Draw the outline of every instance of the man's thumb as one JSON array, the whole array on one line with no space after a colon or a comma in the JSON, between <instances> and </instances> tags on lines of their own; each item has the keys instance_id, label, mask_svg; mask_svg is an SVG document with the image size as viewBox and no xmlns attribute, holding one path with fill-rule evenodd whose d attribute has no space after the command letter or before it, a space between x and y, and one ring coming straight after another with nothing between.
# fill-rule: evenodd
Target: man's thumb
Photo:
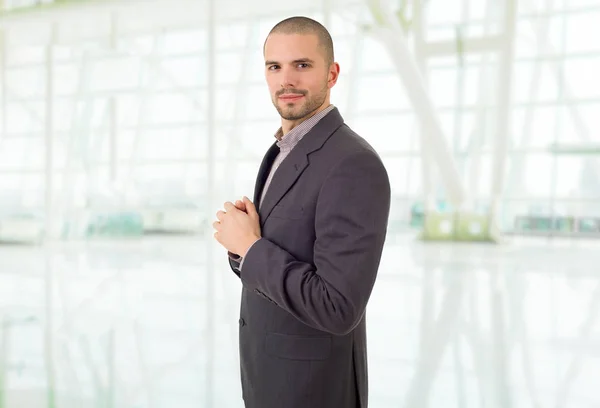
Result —
<instances>
[{"instance_id":1,"label":"man's thumb","mask_svg":"<svg viewBox=\"0 0 600 408\"><path fill-rule=\"evenodd\" d=\"M253 203L245 196L244 195L243 199L246 206L247 213L256 213L256 209Z\"/></svg>"}]
</instances>

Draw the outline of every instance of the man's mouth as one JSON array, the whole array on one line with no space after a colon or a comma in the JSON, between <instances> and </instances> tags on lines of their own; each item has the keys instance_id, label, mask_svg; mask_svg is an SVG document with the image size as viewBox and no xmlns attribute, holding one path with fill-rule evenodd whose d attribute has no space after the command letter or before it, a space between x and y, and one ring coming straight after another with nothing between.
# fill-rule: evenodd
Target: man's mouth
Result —
<instances>
[{"instance_id":1,"label":"man's mouth","mask_svg":"<svg viewBox=\"0 0 600 408\"><path fill-rule=\"evenodd\" d=\"M304 95L300 94L285 94L278 97L282 100L287 102L294 101L301 99Z\"/></svg>"}]
</instances>

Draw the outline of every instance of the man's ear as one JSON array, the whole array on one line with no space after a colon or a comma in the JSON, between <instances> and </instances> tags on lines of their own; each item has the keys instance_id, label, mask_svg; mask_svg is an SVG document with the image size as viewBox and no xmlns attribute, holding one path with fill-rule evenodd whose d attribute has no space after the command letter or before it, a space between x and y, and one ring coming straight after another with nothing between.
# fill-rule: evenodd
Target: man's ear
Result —
<instances>
[{"instance_id":1,"label":"man's ear","mask_svg":"<svg viewBox=\"0 0 600 408\"><path fill-rule=\"evenodd\" d=\"M328 76L328 87L331 88L336 84L339 77L340 71L340 66L337 62L333 62L330 67L329 69Z\"/></svg>"}]
</instances>

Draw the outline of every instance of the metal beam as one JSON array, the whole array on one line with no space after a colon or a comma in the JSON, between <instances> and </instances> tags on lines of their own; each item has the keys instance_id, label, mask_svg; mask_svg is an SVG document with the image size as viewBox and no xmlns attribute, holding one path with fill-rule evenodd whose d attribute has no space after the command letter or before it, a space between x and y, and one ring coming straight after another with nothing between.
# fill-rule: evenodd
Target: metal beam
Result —
<instances>
[{"instance_id":1,"label":"metal beam","mask_svg":"<svg viewBox=\"0 0 600 408\"><path fill-rule=\"evenodd\" d=\"M504 36L500 35L491 35L486 37L472 38L467 38L463 39L460 45L461 51L463 53L479 53L492 51L496 50L500 51L502 49L504 42ZM452 40L445 41L429 42L424 45L424 52L427 57L454 55L457 53L457 42Z\"/></svg>"},{"instance_id":2,"label":"metal beam","mask_svg":"<svg viewBox=\"0 0 600 408\"><path fill-rule=\"evenodd\" d=\"M591 156L596 156L600 155L600 143L582 143L578 144L572 143L556 143L549 146L549 151L557 155L573 155L580 156L584 155Z\"/></svg>"},{"instance_id":3,"label":"metal beam","mask_svg":"<svg viewBox=\"0 0 600 408\"><path fill-rule=\"evenodd\" d=\"M369 7L376 20L377 24L371 31L373 35L381 41L388 50L407 92L408 96L414 107L414 111L422 126L422 137L423 145L429 145L434 159L439 168L439 173L445 188L448 199L457 209L461 208L465 199L465 191L455 162L443 132L440 121L432 101L427 91L415 60L409 49L404 32L398 21L394 18L395 14L391 10L385 9L380 0L368 0Z\"/></svg>"}]
</instances>

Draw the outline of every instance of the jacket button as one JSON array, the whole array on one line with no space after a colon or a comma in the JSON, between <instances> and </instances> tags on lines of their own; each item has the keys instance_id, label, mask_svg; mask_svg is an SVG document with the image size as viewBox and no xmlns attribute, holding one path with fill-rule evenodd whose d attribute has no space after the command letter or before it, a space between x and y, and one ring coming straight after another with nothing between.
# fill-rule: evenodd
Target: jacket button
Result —
<instances>
[{"instance_id":1,"label":"jacket button","mask_svg":"<svg viewBox=\"0 0 600 408\"><path fill-rule=\"evenodd\" d=\"M242 318L240 318L239 321L239 325L241 326L245 326L246 324L244 319Z\"/></svg>"}]
</instances>

